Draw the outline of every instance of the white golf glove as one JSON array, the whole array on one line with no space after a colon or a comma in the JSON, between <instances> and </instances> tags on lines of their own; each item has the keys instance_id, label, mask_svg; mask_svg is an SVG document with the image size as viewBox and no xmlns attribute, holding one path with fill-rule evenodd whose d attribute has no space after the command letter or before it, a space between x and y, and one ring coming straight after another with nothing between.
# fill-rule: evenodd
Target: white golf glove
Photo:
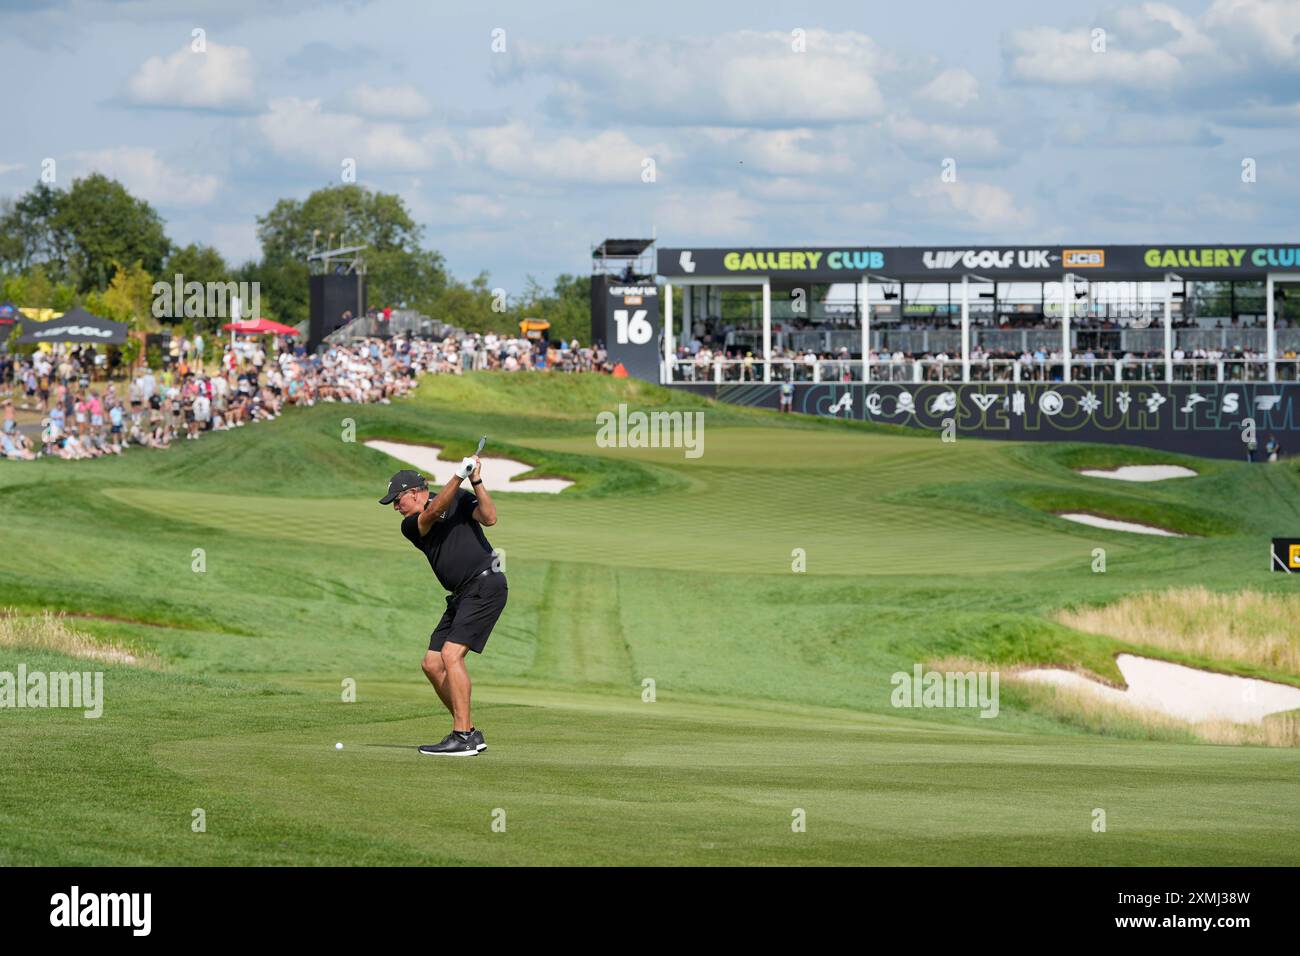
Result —
<instances>
[{"instance_id":1,"label":"white golf glove","mask_svg":"<svg viewBox=\"0 0 1300 956\"><path fill-rule=\"evenodd\" d=\"M467 457L462 460L461 465L455 474L464 479L468 479L472 474L476 466L474 457Z\"/></svg>"}]
</instances>

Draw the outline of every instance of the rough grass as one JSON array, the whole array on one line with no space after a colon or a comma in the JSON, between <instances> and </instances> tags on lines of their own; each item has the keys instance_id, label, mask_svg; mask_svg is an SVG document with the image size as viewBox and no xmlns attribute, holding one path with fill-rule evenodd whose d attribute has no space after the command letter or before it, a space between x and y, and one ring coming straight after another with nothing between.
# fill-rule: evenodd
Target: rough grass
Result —
<instances>
[{"instance_id":1,"label":"rough grass","mask_svg":"<svg viewBox=\"0 0 1300 956\"><path fill-rule=\"evenodd\" d=\"M45 611L37 615L24 614L11 607L0 610L0 647L9 650L51 651L77 658L117 664L158 666L157 659L149 655L136 652L121 643L103 643L86 633L76 630L69 625L65 613Z\"/></svg>"},{"instance_id":2,"label":"rough grass","mask_svg":"<svg viewBox=\"0 0 1300 956\"><path fill-rule=\"evenodd\" d=\"M1057 613L1056 620L1068 627L1089 633L1102 634L1131 644L1153 646L1224 661L1232 660L1300 675L1300 595L1269 594L1253 591L1220 594L1198 586L1135 594L1104 606L1069 608Z\"/></svg>"}]
</instances>

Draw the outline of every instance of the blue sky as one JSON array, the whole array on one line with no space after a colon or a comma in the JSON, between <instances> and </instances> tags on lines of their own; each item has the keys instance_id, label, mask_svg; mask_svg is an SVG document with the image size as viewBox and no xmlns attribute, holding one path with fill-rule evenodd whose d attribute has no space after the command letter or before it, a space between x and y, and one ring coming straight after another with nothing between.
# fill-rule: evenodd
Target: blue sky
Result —
<instances>
[{"instance_id":1,"label":"blue sky","mask_svg":"<svg viewBox=\"0 0 1300 956\"><path fill-rule=\"evenodd\" d=\"M255 219L276 201L340 181L345 160L355 160L357 182L401 195L457 276L486 271L513 295L529 273L547 285L556 273L586 271L591 244L607 236L650 235L669 245L1213 242L1300 241L1300 9L1298 0L1223 0L1095 5L1075 2L691 3L662 0L653 4L376 2L102 0L0 1L0 49L10 86L0 111L0 196L16 196L34 184L44 158L53 157L61 184L95 169L114 176L159 208L174 239L213 244L235 262L256 256ZM956 182L941 179L944 160L955 160ZM1254 161L1256 182L1241 181L1246 159ZM205 51L192 50L195 29L204 30ZM646 159L654 159L654 182L643 181Z\"/></svg>"}]
</instances>

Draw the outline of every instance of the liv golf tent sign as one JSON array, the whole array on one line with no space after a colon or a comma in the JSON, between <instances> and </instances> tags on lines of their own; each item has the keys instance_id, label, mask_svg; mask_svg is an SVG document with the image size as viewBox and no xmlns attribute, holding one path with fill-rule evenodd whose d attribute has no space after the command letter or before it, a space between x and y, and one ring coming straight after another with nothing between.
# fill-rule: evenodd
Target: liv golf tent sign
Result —
<instances>
[{"instance_id":1,"label":"liv golf tent sign","mask_svg":"<svg viewBox=\"0 0 1300 956\"><path fill-rule=\"evenodd\" d=\"M66 342L112 344L121 344L126 341L128 329L127 323L116 322L93 315L78 307L59 318L43 322L23 321L23 333L18 338L19 343Z\"/></svg>"}]
</instances>

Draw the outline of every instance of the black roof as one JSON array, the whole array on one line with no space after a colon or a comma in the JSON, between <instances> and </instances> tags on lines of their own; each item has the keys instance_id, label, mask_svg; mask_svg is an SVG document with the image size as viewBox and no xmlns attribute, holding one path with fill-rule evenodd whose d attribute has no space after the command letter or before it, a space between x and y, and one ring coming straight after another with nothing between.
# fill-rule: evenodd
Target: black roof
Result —
<instances>
[{"instance_id":1,"label":"black roof","mask_svg":"<svg viewBox=\"0 0 1300 956\"><path fill-rule=\"evenodd\" d=\"M620 258L632 258L640 256L648 248L655 243L655 239L621 239L611 238L601 242L593 252L593 258L603 258L607 257Z\"/></svg>"}]
</instances>

